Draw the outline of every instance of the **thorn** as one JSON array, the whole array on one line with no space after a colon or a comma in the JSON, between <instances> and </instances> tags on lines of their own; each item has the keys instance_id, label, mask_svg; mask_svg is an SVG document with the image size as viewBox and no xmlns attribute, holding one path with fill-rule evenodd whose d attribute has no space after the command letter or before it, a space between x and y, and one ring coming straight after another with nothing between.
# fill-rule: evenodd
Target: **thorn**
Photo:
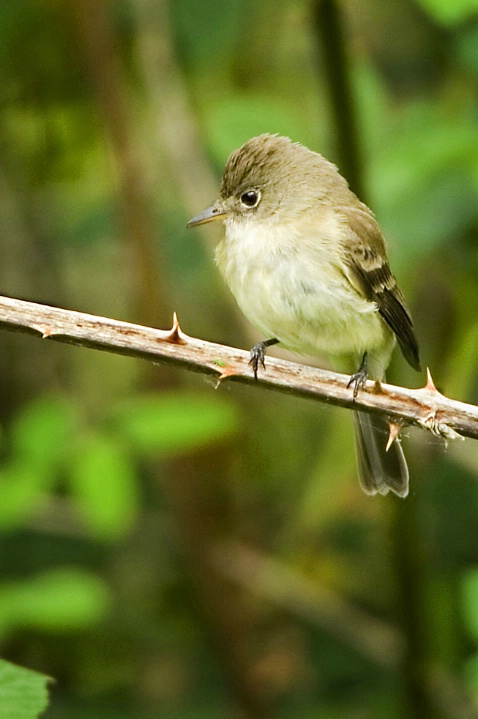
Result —
<instances>
[{"instance_id":1,"label":"thorn","mask_svg":"<svg viewBox=\"0 0 478 719\"><path fill-rule=\"evenodd\" d=\"M51 326L47 325L32 325L33 328L40 333L43 339L49 338L50 337L54 334L55 334L52 329Z\"/></svg>"},{"instance_id":2,"label":"thorn","mask_svg":"<svg viewBox=\"0 0 478 719\"><path fill-rule=\"evenodd\" d=\"M441 393L437 390L437 389L434 382L429 368L427 366L427 379L426 384L422 389L427 391L432 392L439 394Z\"/></svg>"},{"instance_id":3,"label":"thorn","mask_svg":"<svg viewBox=\"0 0 478 719\"><path fill-rule=\"evenodd\" d=\"M233 371L233 370L226 367L227 368L223 369L221 373L217 379L216 382L215 388L217 389L223 380L227 379L238 374L238 373Z\"/></svg>"},{"instance_id":4,"label":"thorn","mask_svg":"<svg viewBox=\"0 0 478 719\"><path fill-rule=\"evenodd\" d=\"M402 427L399 423L394 422L390 421L389 423L389 435L386 447L386 451L387 453L394 442L398 437Z\"/></svg>"},{"instance_id":5,"label":"thorn","mask_svg":"<svg viewBox=\"0 0 478 719\"><path fill-rule=\"evenodd\" d=\"M178 344L186 344L185 336L180 327L176 312L173 312L173 323L171 329L164 339L168 342Z\"/></svg>"}]
</instances>

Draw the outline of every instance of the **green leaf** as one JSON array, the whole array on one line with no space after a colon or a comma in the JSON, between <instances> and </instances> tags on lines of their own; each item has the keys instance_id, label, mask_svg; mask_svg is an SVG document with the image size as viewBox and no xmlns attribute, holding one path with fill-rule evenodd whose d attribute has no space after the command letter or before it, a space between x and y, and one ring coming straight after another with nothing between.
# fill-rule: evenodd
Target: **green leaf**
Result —
<instances>
[{"instance_id":1,"label":"green leaf","mask_svg":"<svg viewBox=\"0 0 478 719\"><path fill-rule=\"evenodd\" d=\"M478 355L478 322L471 323L460 333L456 333L455 339L450 342L450 348L446 377L443 384L447 389L447 395L450 397L472 397L474 387L476 380L476 358ZM466 296L465 292L466 284L463 282L454 288L458 296L458 302L460 297Z\"/></svg>"},{"instance_id":2,"label":"green leaf","mask_svg":"<svg viewBox=\"0 0 478 719\"><path fill-rule=\"evenodd\" d=\"M468 688L468 690L472 695L476 697L478 690L478 654L474 654L469 658L465 661L464 668L464 674L465 682Z\"/></svg>"},{"instance_id":3,"label":"green leaf","mask_svg":"<svg viewBox=\"0 0 478 719\"><path fill-rule=\"evenodd\" d=\"M56 631L60 632L83 629L96 623L104 616L110 601L109 594L106 586L100 579L88 572L74 569L64 568L55 570L32 579L20 582L5 583L0 589L0 636L17 628L33 628L47 632Z\"/></svg>"},{"instance_id":4,"label":"green leaf","mask_svg":"<svg viewBox=\"0 0 478 719\"><path fill-rule=\"evenodd\" d=\"M37 719L46 708L48 703L47 685L49 681L48 677L0 659L0 719Z\"/></svg>"},{"instance_id":5,"label":"green leaf","mask_svg":"<svg viewBox=\"0 0 478 719\"><path fill-rule=\"evenodd\" d=\"M198 395L190 393L175 393L170 395L162 395L140 397L123 404L116 410L115 423L119 431L138 451L158 455L170 455L193 450L213 442L226 439L237 431L239 421L234 405L223 397Z\"/></svg>"},{"instance_id":6,"label":"green leaf","mask_svg":"<svg viewBox=\"0 0 478 719\"><path fill-rule=\"evenodd\" d=\"M47 467L55 467L63 455L64 448L72 434L75 422L74 414L71 404L61 399L54 397L44 397L32 402L22 409L13 422L11 435L12 451L15 456L24 458L36 466Z\"/></svg>"},{"instance_id":7,"label":"green leaf","mask_svg":"<svg viewBox=\"0 0 478 719\"><path fill-rule=\"evenodd\" d=\"M122 535L130 529L138 513L139 498L138 498L136 473L130 454L121 442L121 438L114 439L104 435L87 436L80 444L77 456L73 458L71 465L70 488L79 503L84 518L95 533L105 539L114 539Z\"/></svg>"},{"instance_id":8,"label":"green leaf","mask_svg":"<svg viewBox=\"0 0 478 719\"><path fill-rule=\"evenodd\" d=\"M467 570L464 576L462 582L463 614L465 623L470 633L476 642L478 642L478 569Z\"/></svg>"},{"instance_id":9,"label":"green leaf","mask_svg":"<svg viewBox=\"0 0 478 719\"><path fill-rule=\"evenodd\" d=\"M455 39L455 45L457 56L468 72L471 72L474 76L478 75L478 54L476 50L478 42L478 27L476 23L472 23L469 27L461 28Z\"/></svg>"},{"instance_id":10,"label":"green leaf","mask_svg":"<svg viewBox=\"0 0 478 719\"><path fill-rule=\"evenodd\" d=\"M21 410L13 421L10 435L11 443L11 460L0 467L0 528L11 528L23 522L40 504L56 480L58 468L63 460L65 447L71 442L75 420L71 404L54 397L44 397L30 403Z\"/></svg>"},{"instance_id":11,"label":"green leaf","mask_svg":"<svg viewBox=\"0 0 478 719\"><path fill-rule=\"evenodd\" d=\"M52 474L39 467L25 460L16 460L0 468L0 528L11 528L20 524L39 507L45 495L45 491L51 484L54 478Z\"/></svg>"},{"instance_id":12,"label":"green leaf","mask_svg":"<svg viewBox=\"0 0 478 719\"><path fill-rule=\"evenodd\" d=\"M478 0L419 0L422 6L437 20L445 25L452 25L460 23L467 19L478 14Z\"/></svg>"}]
</instances>

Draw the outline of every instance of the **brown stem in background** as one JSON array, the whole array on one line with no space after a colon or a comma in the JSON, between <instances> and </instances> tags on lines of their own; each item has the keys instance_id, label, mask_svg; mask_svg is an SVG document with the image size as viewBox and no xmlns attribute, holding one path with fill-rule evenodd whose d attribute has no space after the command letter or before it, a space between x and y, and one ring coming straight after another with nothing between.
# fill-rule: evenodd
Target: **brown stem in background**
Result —
<instances>
[{"instance_id":1,"label":"brown stem in background","mask_svg":"<svg viewBox=\"0 0 478 719\"><path fill-rule=\"evenodd\" d=\"M197 214L198 208L208 206L217 194L219 184L204 150L198 125L178 62L172 33L169 3L165 0L135 0L138 26L138 58L152 118L153 136L151 140L154 146L158 146L166 162L179 194L179 199L188 216Z\"/></svg>"},{"instance_id":2,"label":"brown stem in background","mask_svg":"<svg viewBox=\"0 0 478 719\"><path fill-rule=\"evenodd\" d=\"M444 715L437 711L437 706L431 702L426 680L428 669L427 639L425 630L427 623L423 614L426 604L424 593L424 582L420 581L426 561L426 554L424 550L419 521L419 498L415 496L404 511L398 502L390 505L389 527L392 544L392 564L397 580L396 600L397 604L395 612L400 626L407 640L401 666L401 673L403 685L403 693L404 715L413 719L438 719Z\"/></svg>"},{"instance_id":3,"label":"brown stem in background","mask_svg":"<svg viewBox=\"0 0 478 719\"><path fill-rule=\"evenodd\" d=\"M342 12L340 5L336 0L316 0L313 4L313 17L323 64L323 75L329 96L337 145L337 163L341 172L347 179L352 189L362 201L366 201L359 137L356 119L356 114Z\"/></svg>"},{"instance_id":4,"label":"brown stem in background","mask_svg":"<svg viewBox=\"0 0 478 719\"><path fill-rule=\"evenodd\" d=\"M59 255L54 236L48 202L41 199L42 194L32 188L31 167L20 150L21 136L15 135L0 108L0 230L1 244L0 285L4 293L16 295L28 292L29 298L40 298L53 304L64 304L66 294ZM6 336L0 350L0 424L5 427L17 410L19 403L29 400L39 386L53 386L61 379L68 380L70 368L62 356L40 350L34 363L24 354L22 343L11 336ZM47 162L42 152L38 148L39 162ZM28 99L34 105L34 97Z\"/></svg>"},{"instance_id":5,"label":"brown stem in background","mask_svg":"<svg viewBox=\"0 0 478 719\"><path fill-rule=\"evenodd\" d=\"M133 99L128 96L117 49L117 40L112 21L110 3L91 0L71 0L70 4L76 27L80 50L91 80L95 101L103 121L106 138L110 141L119 182L118 205L124 224L125 237L132 265L130 276L132 284L134 315L140 322L153 325L162 322L171 314L164 288L164 278L159 275L160 262L152 216L152 202L139 147L134 138L132 115L130 108ZM119 287L118 292L124 292L125 288Z\"/></svg>"},{"instance_id":6,"label":"brown stem in background","mask_svg":"<svg viewBox=\"0 0 478 719\"><path fill-rule=\"evenodd\" d=\"M181 535L181 542L187 564L187 572L191 579L191 599L208 643L218 664L233 703L243 719L267 719L271 716L267 693L263 693L254 675L255 653L251 648L256 620L255 604L248 591L233 582L211 562L211 547L223 542L225 536L231 536L231 528L234 524L234 509L227 480L231 475L230 466L230 455L226 448L225 452L214 454L214 469L211 468L211 454L206 450L196 453L192 473L186 459L182 470L167 485L166 489Z\"/></svg>"}]
</instances>

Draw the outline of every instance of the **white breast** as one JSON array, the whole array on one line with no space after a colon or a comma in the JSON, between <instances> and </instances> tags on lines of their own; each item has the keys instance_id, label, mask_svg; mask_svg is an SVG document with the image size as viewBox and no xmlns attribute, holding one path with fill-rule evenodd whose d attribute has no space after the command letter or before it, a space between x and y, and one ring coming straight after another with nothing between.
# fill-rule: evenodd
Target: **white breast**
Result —
<instances>
[{"instance_id":1,"label":"white breast","mask_svg":"<svg viewBox=\"0 0 478 719\"><path fill-rule=\"evenodd\" d=\"M298 237L295 227L268 223L265 226L256 220L237 223L233 220L226 221L226 237L219 245L216 252L217 263L243 313L263 334L265 339L276 337L286 348L302 353L357 354L379 348L383 343L387 330L377 311L376 305L359 295L340 268L340 258L337 251L337 234L342 230L336 218L332 217L320 227L320 236L307 233L308 241Z\"/></svg>"}]
</instances>

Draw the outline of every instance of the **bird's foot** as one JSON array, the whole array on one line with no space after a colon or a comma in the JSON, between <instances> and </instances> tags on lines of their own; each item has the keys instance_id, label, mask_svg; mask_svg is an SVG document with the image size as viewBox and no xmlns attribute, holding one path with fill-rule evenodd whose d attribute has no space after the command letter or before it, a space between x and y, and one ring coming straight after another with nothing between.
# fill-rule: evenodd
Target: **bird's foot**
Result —
<instances>
[{"instance_id":1,"label":"bird's foot","mask_svg":"<svg viewBox=\"0 0 478 719\"><path fill-rule=\"evenodd\" d=\"M357 397L359 390L365 388L368 376L367 363L367 352L365 352L362 358L360 366L357 372L351 376L347 385L347 388L353 386L353 395L354 399Z\"/></svg>"},{"instance_id":2,"label":"bird's foot","mask_svg":"<svg viewBox=\"0 0 478 719\"><path fill-rule=\"evenodd\" d=\"M274 338L257 343L253 346L250 351L250 357L249 364L251 365L254 375L254 377L257 381L258 375L258 370L260 365L265 370L265 358L266 348L273 345L278 343L280 341Z\"/></svg>"}]
</instances>

